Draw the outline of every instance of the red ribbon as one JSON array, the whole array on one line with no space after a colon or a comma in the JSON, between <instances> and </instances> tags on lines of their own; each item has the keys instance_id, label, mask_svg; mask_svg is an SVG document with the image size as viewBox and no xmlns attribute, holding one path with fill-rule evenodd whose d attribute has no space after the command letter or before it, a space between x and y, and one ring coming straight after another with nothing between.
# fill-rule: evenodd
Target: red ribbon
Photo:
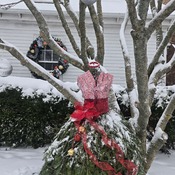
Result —
<instances>
[{"instance_id":1,"label":"red ribbon","mask_svg":"<svg viewBox=\"0 0 175 175\"><path fill-rule=\"evenodd\" d=\"M128 173L127 175L136 175L137 173L137 167L134 163L129 160L125 160L123 151L122 151L120 147L115 141L116 140L109 139L106 133L103 128L93 121L92 120L90 121L91 120L87 121L93 126L96 131L102 134L102 139L105 145L111 149L115 149L116 151L116 158L120 163L123 167L127 169ZM121 174L116 174L119 175Z\"/></svg>"},{"instance_id":2,"label":"red ribbon","mask_svg":"<svg viewBox=\"0 0 175 175\"><path fill-rule=\"evenodd\" d=\"M102 170L104 171L108 171L108 174L111 175L121 175L121 173L116 174L114 169L109 163L105 162L99 162L96 157L88 147L87 142L87 137L86 133L83 133L82 136L82 141L85 151L89 156L92 162L98 167Z\"/></svg>"},{"instance_id":3,"label":"red ribbon","mask_svg":"<svg viewBox=\"0 0 175 175\"><path fill-rule=\"evenodd\" d=\"M103 112L98 111L95 105L94 100L86 100L83 106L79 103L75 105L75 110L71 115L72 118L75 119L75 125L78 129L80 127L80 123L83 119L87 119L87 120L94 129L102 135L102 139L105 145L111 149L115 149L116 153L116 158L121 165L127 170L127 175L136 175L137 171L137 167L134 163L129 160L125 160L123 151L122 151L120 147L115 141L116 140L109 139L106 133L102 127L97 124L97 123L93 121L98 118L102 113ZM105 162L99 162L96 157L88 147L87 140L87 136L86 132L80 132L82 138L82 142L86 153L88 154L92 162L98 167L102 170L108 172L108 175L122 175L119 171L117 174L115 170L109 163Z\"/></svg>"}]
</instances>

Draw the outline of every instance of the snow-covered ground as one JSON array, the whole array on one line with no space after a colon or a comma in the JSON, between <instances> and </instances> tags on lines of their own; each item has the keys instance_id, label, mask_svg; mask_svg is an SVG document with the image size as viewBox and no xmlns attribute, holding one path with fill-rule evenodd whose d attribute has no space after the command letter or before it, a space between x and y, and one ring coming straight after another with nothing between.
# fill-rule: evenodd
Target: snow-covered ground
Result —
<instances>
[{"instance_id":1,"label":"snow-covered ground","mask_svg":"<svg viewBox=\"0 0 175 175\"><path fill-rule=\"evenodd\" d=\"M156 157L149 171L149 174L147 175L174 175L175 173L175 151L171 151L171 154L169 155L163 153L159 153Z\"/></svg>"},{"instance_id":2,"label":"snow-covered ground","mask_svg":"<svg viewBox=\"0 0 175 175\"><path fill-rule=\"evenodd\" d=\"M43 161L43 155L45 148L40 148L36 149L28 148L27 149L23 148L20 149L0 148L0 175L37 175L41 168L44 162Z\"/></svg>"},{"instance_id":3,"label":"snow-covered ground","mask_svg":"<svg viewBox=\"0 0 175 175\"><path fill-rule=\"evenodd\" d=\"M44 162L43 161L43 155L45 148L41 148L35 149L30 148L25 149L25 148L18 149L0 148L0 175L37 175L41 168ZM175 159L175 151L171 151L171 155L160 154L160 153L157 155L150 170L148 175L174 175L175 171L175 165L174 167Z\"/></svg>"}]
</instances>

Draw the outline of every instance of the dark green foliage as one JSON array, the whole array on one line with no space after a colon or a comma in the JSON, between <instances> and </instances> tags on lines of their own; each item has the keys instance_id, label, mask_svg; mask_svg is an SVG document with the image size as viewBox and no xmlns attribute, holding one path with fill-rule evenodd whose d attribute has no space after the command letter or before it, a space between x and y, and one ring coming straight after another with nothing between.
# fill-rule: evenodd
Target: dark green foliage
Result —
<instances>
[{"instance_id":1,"label":"dark green foliage","mask_svg":"<svg viewBox=\"0 0 175 175\"><path fill-rule=\"evenodd\" d=\"M91 175L106 175L109 173L104 171L99 168L92 162L87 154L84 149L82 142L75 143L74 148L75 153L71 156L68 155L68 151L72 146L74 142L73 138L77 131L76 127L74 126L73 122L69 121L61 128L54 141L48 149L45 154L45 163L40 173L40 175ZM124 152L127 159L132 160L140 166L139 172L142 172L141 167L142 169L141 157L139 149L139 142L135 135L135 131L130 127L125 126L122 122L114 119L118 116L107 115L103 115L98 119L97 123L103 127L109 138L114 139L119 145L121 142L121 147ZM121 172L122 174L126 174L126 170L121 165L115 158L116 153L115 150L108 147L104 145L101 138L101 134L94 129L89 123L85 121L84 126L86 129L88 146L93 153L97 157L98 161L107 162L115 168L116 172Z\"/></svg>"},{"instance_id":2,"label":"dark green foliage","mask_svg":"<svg viewBox=\"0 0 175 175\"><path fill-rule=\"evenodd\" d=\"M39 95L35 94L33 97L27 96L22 96L22 89L17 88L15 89L11 88L7 88L2 92L0 94L0 136L1 134L0 141L0 146L13 146L17 147L22 146L31 146L35 148L43 146L50 143L59 129L68 118L67 114L71 113L73 109L69 104L68 100L60 99L60 97L56 97L51 100L44 102L43 99L47 96L43 95Z\"/></svg>"}]
</instances>

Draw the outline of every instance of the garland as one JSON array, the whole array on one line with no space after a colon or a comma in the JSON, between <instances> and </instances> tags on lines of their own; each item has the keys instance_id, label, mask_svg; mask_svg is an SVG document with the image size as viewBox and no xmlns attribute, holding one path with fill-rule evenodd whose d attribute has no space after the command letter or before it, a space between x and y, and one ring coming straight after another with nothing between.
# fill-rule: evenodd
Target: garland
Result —
<instances>
[{"instance_id":1,"label":"garland","mask_svg":"<svg viewBox=\"0 0 175 175\"><path fill-rule=\"evenodd\" d=\"M41 61L44 60L42 52L45 51L46 55L46 58L49 53L50 49L51 50L47 43L43 40L43 38L39 36L34 40L30 46L28 51L27 53L27 57L31 59L43 67ZM60 56L53 53L54 60L58 60L58 62L57 63L53 63L54 65L53 70L50 70L50 73L55 77L59 79L60 75L64 74L67 70L69 66L68 62ZM56 38L53 37L53 38L61 48L63 48L66 52L67 50L67 48L66 47L60 39ZM31 72L34 77L42 79L42 77L38 76L36 73L32 72Z\"/></svg>"}]
</instances>

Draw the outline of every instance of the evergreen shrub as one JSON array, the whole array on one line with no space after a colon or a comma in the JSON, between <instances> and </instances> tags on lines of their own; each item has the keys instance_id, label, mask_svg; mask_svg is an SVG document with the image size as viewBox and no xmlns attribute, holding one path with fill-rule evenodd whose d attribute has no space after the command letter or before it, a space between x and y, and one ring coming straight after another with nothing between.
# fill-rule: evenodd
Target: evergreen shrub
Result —
<instances>
[{"instance_id":1,"label":"evergreen shrub","mask_svg":"<svg viewBox=\"0 0 175 175\"><path fill-rule=\"evenodd\" d=\"M163 112L170 100L173 93L174 95L175 91L175 87L173 86L169 87L165 86L161 86L157 88L154 99L151 109L151 114L147 130L148 132L148 137L147 135L148 141L152 138L156 125ZM170 149L175 149L175 134L174 130L175 126L175 110L172 115L172 117L168 123L166 128L165 131L168 135L168 139L166 144L165 144L161 150L162 151L166 153L168 153L167 148ZM119 104L122 114L123 115L125 119L129 119L131 117L130 110L130 106L127 93L126 90L121 88L120 90L116 92L117 100Z\"/></svg>"},{"instance_id":2,"label":"evergreen shrub","mask_svg":"<svg viewBox=\"0 0 175 175\"><path fill-rule=\"evenodd\" d=\"M22 89L17 87L13 88L9 86L0 91L0 146L12 146L16 147L23 146L31 146L35 148L43 146L52 142L55 135L59 130L62 125L68 120L69 116L74 110L73 106L71 105L69 101L59 96L52 96L48 91L48 95L52 98L46 101L46 95L41 93L39 94L34 92L32 96L27 96L23 95ZM150 118L148 130L148 141L151 137L151 133L155 131L154 130L157 122L163 112L175 90L172 88L162 87L158 87L151 110L152 114ZM121 87L116 89L116 96L123 115L126 119L130 119L130 107L127 93L125 89ZM175 149L175 134L174 130L175 126L175 110L173 116L166 128L166 131L169 137L166 145L168 148Z\"/></svg>"},{"instance_id":3,"label":"evergreen shrub","mask_svg":"<svg viewBox=\"0 0 175 175\"><path fill-rule=\"evenodd\" d=\"M17 88L8 87L0 92L0 136L1 134L0 141L0 146L14 146L12 147L31 146L35 148L41 147L47 144L50 144L59 129L68 118L68 114L72 112L73 109L68 100L64 99L61 97L52 97L48 100L46 100L46 95L34 93L32 96L24 96L21 88ZM47 94L48 95L52 94Z\"/></svg>"}]
</instances>

